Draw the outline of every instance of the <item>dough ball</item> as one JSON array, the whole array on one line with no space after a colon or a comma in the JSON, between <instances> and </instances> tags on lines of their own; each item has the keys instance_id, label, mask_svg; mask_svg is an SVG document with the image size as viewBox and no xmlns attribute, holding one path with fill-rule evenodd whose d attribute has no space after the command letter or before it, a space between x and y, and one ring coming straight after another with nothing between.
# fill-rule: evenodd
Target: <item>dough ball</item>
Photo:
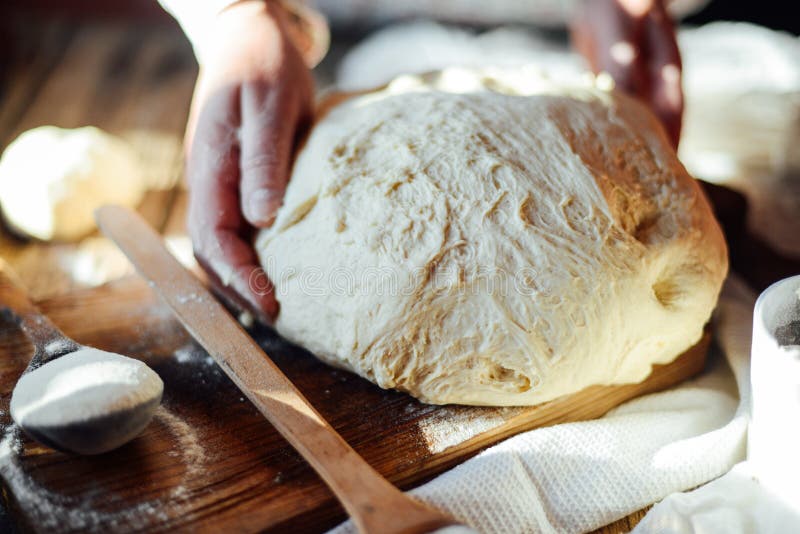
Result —
<instances>
[{"instance_id":1,"label":"dough ball","mask_svg":"<svg viewBox=\"0 0 800 534\"><path fill-rule=\"evenodd\" d=\"M317 124L296 163L283 205L273 226L259 234L256 247L281 305L276 330L331 364L347 368L385 388L399 388L426 402L484 405L527 405L539 403L595 385L641 382L655 363L668 363L698 341L714 307L727 269L727 255L722 233L701 190L678 161L654 115L631 98L600 88L593 79L577 85L558 85L528 69L471 71L458 69L422 77L401 77L383 89L351 99L334 108Z\"/></svg>"},{"instance_id":2,"label":"dough ball","mask_svg":"<svg viewBox=\"0 0 800 534\"><path fill-rule=\"evenodd\" d=\"M143 174L135 153L124 141L94 127L64 129L52 126L44 126L24 132L7 147L0 160L0 203L5 220L15 232L38 239L67 241L79 239L95 229L93 211L102 204L114 203L132 207L138 204L145 190Z\"/></svg>"}]
</instances>

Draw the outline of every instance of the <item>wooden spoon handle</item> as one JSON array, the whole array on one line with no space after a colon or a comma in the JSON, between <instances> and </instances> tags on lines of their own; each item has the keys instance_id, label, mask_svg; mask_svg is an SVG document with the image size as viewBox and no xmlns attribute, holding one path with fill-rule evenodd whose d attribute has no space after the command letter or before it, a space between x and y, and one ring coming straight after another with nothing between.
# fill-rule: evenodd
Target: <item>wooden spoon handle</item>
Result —
<instances>
[{"instance_id":1,"label":"wooden spoon handle","mask_svg":"<svg viewBox=\"0 0 800 534\"><path fill-rule=\"evenodd\" d=\"M118 245L140 273L159 293L190 333L208 352L237 386L287 440L311 465L335 493L362 533L419 533L454 524L454 520L400 492L363 460L320 415L239 324L193 275L179 264L167 250L160 236L137 214L118 206L104 206L95 213L101 231Z\"/></svg>"},{"instance_id":2,"label":"wooden spoon handle","mask_svg":"<svg viewBox=\"0 0 800 534\"><path fill-rule=\"evenodd\" d=\"M25 288L17 276L6 262L0 258L0 309L12 315L28 338L34 346L35 351L27 370L31 370L50 360L78 349L81 346L66 336L45 316L38 309L30 299Z\"/></svg>"}]
</instances>

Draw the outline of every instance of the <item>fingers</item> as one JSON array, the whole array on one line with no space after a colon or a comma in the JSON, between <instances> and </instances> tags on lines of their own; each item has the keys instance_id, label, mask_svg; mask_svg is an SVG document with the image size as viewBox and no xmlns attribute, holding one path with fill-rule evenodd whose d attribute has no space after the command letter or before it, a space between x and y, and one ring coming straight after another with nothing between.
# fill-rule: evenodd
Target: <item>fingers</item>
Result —
<instances>
[{"instance_id":1,"label":"fingers","mask_svg":"<svg viewBox=\"0 0 800 534\"><path fill-rule=\"evenodd\" d=\"M260 266L252 241L255 228L271 224L286 188L298 124L311 109L312 93L311 74L289 40L281 17L282 9L270 3L259 2L226 11L220 19L220 43L212 59L202 70L195 95L187 136L190 146L187 161L187 173L190 183L189 230L198 260L207 272L214 287L228 302L252 311L262 320L277 316L278 307L273 288Z\"/></svg>"},{"instance_id":2,"label":"fingers","mask_svg":"<svg viewBox=\"0 0 800 534\"><path fill-rule=\"evenodd\" d=\"M215 237L220 246L221 253L205 255L200 250L196 251L198 262L206 272L216 294L236 309L250 311L261 323L270 324L278 314L279 306L275 297L274 287L258 263L250 244L240 238L237 233L219 230ZM220 261L226 262L220 266Z\"/></svg>"},{"instance_id":3,"label":"fingers","mask_svg":"<svg viewBox=\"0 0 800 534\"><path fill-rule=\"evenodd\" d=\"M576 48L585 57L595 72L605 71L611 75L619 89L644 101L661 120L673 145L677 147L680 132L683 103L681 84L681 63L673 26L661 0L593 0L582 3L583 8L573 26L573 38Z\"/></svg>"},{"instance_id":4,"label":"fingers","mask_svg":"<svg viewBox=\"0 0 800 534\"><path fill-rule=\"evenodd\" d=\"M582 3L582 10L573 25L573 41L576 48L586 59L595 74L604 71L611 75L619 89L629 94L638 95L645 93L648 81L644 63L645 55L641 48L642 36L641 19L630 14L615 0L595 0Z\"/></svg>"},{"instance_id":5,"label":"fingers","mask_svg":"<svg viewBox=\"0 0 800 534\"><path fill-rule=\"evenodd\" d=\"M250 310L261 320L273 319L279 309L271 285L253 286L253 279L261 273L258 259L249 239L251 230L241 214L239 206L239 153L237 129L239 122L239 89L225 89L210 97L199 114L197 127L187 162L187 172L190 184L188 227L198 261L208 273L213 286L230 304Z\"/></svg>"},{"instance_id":6,"label":"fingers","mask_svg":"<svg viewBox=\"0 0 800 534\"><path fill-rule=\"evenodd\" d=\"M270 91L263 87L264 82L252 82L243 87L241 96L243 120L241 132L241 155L240 159L241 179L241 209L247 221L255 227L266 227L272 224L276 213L281 204L289 176L297 112L294 102L283 91Z\"/></svg>"},{"instance_id":7,"label":"fingers","mask_svg":"<svg viewBox=\"0 0 800 534\"><path fill-rule=\"evenodd\" d=\"M297 53L292 48L286 54L293 54L294 61L287 62L287 72L274 81L254 81L243 85L241 98L242 112L241 149L241 209L246 219L252 226L262 228L270 226L282 202L290 173L297 140L309 122L312 113L313 89L310 74Z\"/></svg>"},{"instance_id":8,"label":"fingers","mask_svg":"<svg viewBox=\"0 0 800 534\"><path fill-rule=\"evenodd\" d=\"M645 24L646 46L649 54L648 69L650 92L647 98L650 105L663 124L675 148L677 148L681 130L683 106L683 99L680 55L672 22L661 4L650 15Z\"/></svg>"}]
</instances>

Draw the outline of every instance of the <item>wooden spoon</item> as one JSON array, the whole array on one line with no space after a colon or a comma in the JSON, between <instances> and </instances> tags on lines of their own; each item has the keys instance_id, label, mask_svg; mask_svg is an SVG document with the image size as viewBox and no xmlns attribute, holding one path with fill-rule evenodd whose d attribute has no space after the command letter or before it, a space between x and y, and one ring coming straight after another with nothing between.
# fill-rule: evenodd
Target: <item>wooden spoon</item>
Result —
<instances>
[{"instance_id":1,"label":"wooden spoon","mask_svg":"<svg viewBox=\"0 0 800 534\"><path fill-rule=\"evenodd\" d=\"M13 392L10 407L11 416L24 432L38 441L58 450L80 454L98 454L112 450L132 440L148 425L161 401L163 384L156 374L144 364L121 355L92 349L76 342L60 331L30 300L25 289L7 264L0 258L0 312L13 317L34 347L34 354ZM131 381L127 375L124 383L116 382L114 373L109 373L109 369L136 371L134 376L148 378L143 382ZM99 363L105 369L105 373L97 373ZM135 403L129 403L126 399L135 398Z\"/></svg>"},{"instance_id":2,"label":"wooden spoon","mask_svg":"<svg viewBox=\"0 0 800 534\"><path fill-rule=\"evenodd\" d=\"M208 352L243 393L318 473L335 494L362 533L413 534L430 532L447 527L459 527L458 521L402 493L363 460L322 417L221 304L211 296L207 289L168 252L160 236L137 214L121 206L106 206L97 210L95 214L100 230L118 245L139 272L161 296L190 333Z\"/></svg>"}]
</instances>

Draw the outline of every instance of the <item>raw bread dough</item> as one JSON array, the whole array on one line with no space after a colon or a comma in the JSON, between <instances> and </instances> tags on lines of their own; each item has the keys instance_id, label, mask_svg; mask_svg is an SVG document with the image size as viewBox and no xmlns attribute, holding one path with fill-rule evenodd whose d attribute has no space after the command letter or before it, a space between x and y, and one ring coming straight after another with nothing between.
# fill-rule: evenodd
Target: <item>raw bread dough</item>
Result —
<instances>
[{"instance_id":1,"label":"raw bread dough","mask_svg":"<svg viewBox=\"0 0 800 534\"><path fill-rule=\"evenodd\" d=\"M685 172L653 115L632 99L599 87L595 80L570 86L558 85L528 69L449 70L422 77L400 77L384 89L347 100L317 124L296 163L284 203L272 228L261 232L256 245L268 276L274 281L281 308L275 326L279 333L330 363L356 372L383 387L404 390L426 402L486 405L530 405L596 385L643 381L654 363L667 363L698 341L714 307L728 264L722 233L698 184Z\"/></svg>"},{"instance_id":2,"label":"raw bread dough","mask_svg":"<svg viewBox=\"0 0 800 534\"><path fill-rule=\"evenodd\" d=\"M0 160L0 202L6 222L18 233L43 240L77 240L95 229L93 211L102 204L113 203L133 207L141 200L145 186L139 163L131 148L122 140L93 127L63 129L52 126L44 126L24 132L8 146Z\"/></svg>"}]
</instances>

